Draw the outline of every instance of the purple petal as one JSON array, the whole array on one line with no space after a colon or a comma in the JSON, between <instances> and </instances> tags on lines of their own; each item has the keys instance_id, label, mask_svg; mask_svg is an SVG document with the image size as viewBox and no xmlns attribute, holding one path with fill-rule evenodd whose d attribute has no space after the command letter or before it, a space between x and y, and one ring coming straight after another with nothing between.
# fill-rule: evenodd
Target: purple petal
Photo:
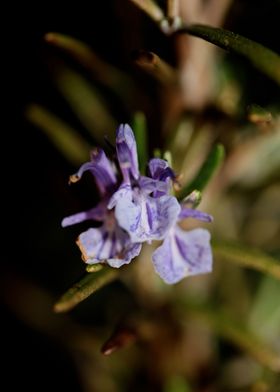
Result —
<instances>
[{"instance_id":1,"label":"purple petal","mask_svg":"<svg viewBox=\"0 0 280 392\"><path fill-rule=\"evenodd\" d=\"M111 258L107 260L108 265L109 265L114 268L118 268L125 264L129 264L133 258L134 258L139 255L140 251L141 251L142 245L141 243L131 244L131 243L125 247L122 252L119 256L118 258Z\"/></svg>"},{"instance_id":2,"label":"purple petal","mask_svg":"<svg viewBox=\"0 0 280 392\"><path fill-rule=\"evenodd\" d=\"M82 253L82 257L85 262L89 264L93 264L102 262L107 264L114 268L118 268L125 264L127 264L140 253L141 248L141 244L132 244L129 239L128 235L125 233L118 227L113 231L107 230L106 224L99 228L91 228L81 234L78 239L77 243Z\"/></svg>"},{"instance_id":3,"label":"purple petal","mask_svg":"<svg viewBox=\"0 0 280 392\"><path fill-rule=\"evenodd\" d=\"M113 166L106 156L102 149L96 149L91 152L91 161L86 163L81 166L78 172L70 177L70 182L75 182L79 180L86 171L90 171L94 177L97 185L101 194L106 194L104 193L110 194L115 189L115 185L117 181Z\"/></svg>"},{"instance_id":4,"label":"purple petal","mask_svg":"<svg viewBox=\"0 0 280 392\"><path fill-rule=\"evenodd\" d=\"M163 181L156 180L145 176L141 176L138 182L139 186L141 189L141 191L148 195L148 194L153 193L153 196L158 197L168 193L170 188L169 184Z\"/></svg>"},{"instance_id":5,"label":"purple petal","mask_svg":"<svg viewBox=\"0 0 280 392\"><path fill-rule=\"evenodd\" d=\"M162 181L166 181L168 179L174 179L175 175L172 169L169 167L168 162L162 159L158 158L154 158L149 161L149 170L152 178L155 179Z\"/></svg>"},{"instance_id":6,"label":"purple petal","mask_svg":"<svg viewBox=\"0 0 280 392\"><path fill-rule=\"evenodd\" d=\"M213 221L213 217L212 216L208 214L194 209L181 207L183 208L182 209L179 215L179 219L181 220L187 218L191 218L199 220L206 222L211 222Z\"/></svg>"},{"instance_id":7,"label":"purple petal","mask_svg":"<svg viewBox=\"0 0 280 392\"><path fill-rule=\"evenodd\" d=\"M175 175L172 169L169 167L168 162L162 159L156 158L154 158L149 161L149 169L151 176L154 180L157 180L162 183L162 182L166 184L166 188L163 190L158 190L154 192L153 196L155 197L159 197L165 194L168 194L170 190L172 184L172 180L176 179L175 178Z\"/></svg>"},{"instance_id":8,"label":"purple petal","mask_svg":"<svg viewBox=\"0 0 280 392\"><path fill-rule=\"evenodd\" d=\"M125 198L129 198L127 199L132 200L132 189L129 183L123 183L119 188L112 196L108 203L107 208L110 209L114 208L119 200Z\"/></svg>"},{"instance_id":9,"label":"purple petal","mask_svg":"<svg viewBox=\"0 0 280 392\"><path fill-rule=\"evenodd\" d=\"M129 175L131 174L134 179L138 179L139 177L137 149L135 138L132 130L128 124L122 124L117 128L116 145L118 159L123 176L125 181L129 183Z\"/></svg>"},{"instance_id":10,"label":"purple petal","mask_svg":"<svg viewBox=\"0 0 280 392\"><path fill-rule=\"evenodd\" d=\"M127 231L133 243L142 242L158 239L162 239L171 226L176 222L180 210L180 206L176 198L171 196L163 196L159 198L154 198L143 195L140 191L138 195L133 191L127 193L126 197L119 198L116 204L115 215L119 225L125 230Z\"/></svg>"},{"instance_id":11,"label":"purple petal","mask_svg":"<svg viewBox=\"0 0 280 392\"><path fill-rule=\"evenodd\" d=\"M92 260L92 263L97 263L104 259L102 259L99 257L101 249L104 245L104 228L91 228L84 232L81 233L77 241L77 244L81 251L83 260L87 263L89 259Z\"/></svg>"},{"instance_id":12,"label":"purple petal","mask_svg":"<svg viewBox=\"0 0 280 392\"><path fill-rule=\"evenodd\" d=\"M204 229L197 229L190 231L184 231L177 226L176 226L165 239L162 245L154 252L152 257L154 265L156 271L166 283L171 284L179 282L182 279L187 276L207 273L212 270L212 253L210 243L210 233Z\"/></svg>"},{"instance_id":13,"label":"purple petal","mask_svg":"<svg viewBox=\"0 0 280 392\"><path fill-rule=\"evenodd\" d=\"M67 217L62 220L62 227L66 227L72 225L80 223L86 220L103 221L105 217L106 211L106 205L103 203L99 203L97 206L87 211L81 212Z\"/></svg>"}]
</instances>

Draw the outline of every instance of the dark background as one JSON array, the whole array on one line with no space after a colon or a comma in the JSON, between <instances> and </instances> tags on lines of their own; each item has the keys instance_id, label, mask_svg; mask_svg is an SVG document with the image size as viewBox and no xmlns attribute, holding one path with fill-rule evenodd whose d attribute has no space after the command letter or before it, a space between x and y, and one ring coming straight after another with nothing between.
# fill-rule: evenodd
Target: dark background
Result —
<instances>
[{"instance_id":1,"label":"dark background","mask_svg":"<svg viewBox=\"0 0 280 392\"><path fill-rule=\"evenodd\" d=\"M66 215L90 202L89 196L84 194L82 185L69 190L66 179L75 169L65 160L40 131L28 123L24 117L25 106L32 102L41 102L75 125L75 119L52 85L46 64L50 50L43 40L44 34L52 30L71 35L87 42L106 60L139 77L131 65L131 51L143 47L156 52L173 62L170 43L146 17L127 1L118 1L102 1L66 3L46 2L11 6L5 17L8 23L2 38L4 44L3 57L9 68L2 76L8 84L7 106L8 122L2 125L2 134L6 137L2 146L4 187L7 192L7 204L2 205L5 221L6 238L3 242L1 305L2 315L1 353L4 364L2 368L2 385L8 385L5 390L12 391L19 388L31 391L68 390L81 390L77 373L72 358L59 341L31 327L22 320L12 306L14 298L20 298L24 286L21 281L32 282L50 292L55 298L82 274L83 266L79 261L80 255L73 242L77 233L76 229L61 230L60 220ZM235 1L225 26L255 40L279 52L279 1ZM254 70L246 81L248 97L259 103L267 103L279 93L271 82ZM83 323L103 323L81 312L73 313L73 318ZM121 108L115 112L119 121L129 121L129 114ZM150 112L150 125L156 124L157 107ZM239 58L235 63L242 68L249 65ZM155 134L152 142L160 136Z\"/></svg>"}]
</instances>

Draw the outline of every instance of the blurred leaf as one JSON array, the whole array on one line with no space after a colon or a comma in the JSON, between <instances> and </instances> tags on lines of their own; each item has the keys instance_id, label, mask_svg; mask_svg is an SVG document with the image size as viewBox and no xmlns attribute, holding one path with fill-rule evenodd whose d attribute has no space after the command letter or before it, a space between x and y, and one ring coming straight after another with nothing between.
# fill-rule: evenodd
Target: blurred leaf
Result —
<instances>
[{"instance_id":1,"label":"blurred leaf","mask_svg":"<svg viewBox=\"0 0 280 392\"><path fill-rule=\"evenodd\" d=\"M279 152L280 144L280 117L274 119L274 121L268 133L262 134L243 141L236 146L228 157L223 168L224 175L223 176L228 186L237 182L245 188L260 186L261 184L266 183L268 179L274 176L278 176L280 168L280 156Z\"/></svg>"},{"instance_id":2,"label":"blurred leaf","mask_svg":"<svg viewBox=\"0 0 280 392\"><path fill-rule=\"evenodd\" d=\"M148 159L148 139L147 135L148 135L146 119L145 114L141 112L136 112L134 115L133 122L133 126L132 126L135 136L137 145L138 159L139 163L140 171L144 175L146 170Z\"/></svg>"},{"instance_id":3,"label":"blurred leaf","mask_svg":"<svg viewBox=\"0 0 280 392\"><path fill-rule=\"evenodd\" d=\"M103 144L105 135L109 136L114 134L117 124L115 120L108 111L105 103L99 92L84 78L76 72L65 66L57 66L54 72L56 83L60 91L71 107L73 111L78 117L81 122L99 144Z\"/></svg>"},{"instance_id":4,"label":"blurred leaf","mask_svg":"<svg viewBox=\"0 0 280 392\"><path fill-rule=\"evenodd\" d=\"M249 326L252 331L257 335L261 337L267 341L271 343L279 341L280 337L280 285L278 281L269 277L264 277L262 281L259 289L255 298L249 318Z\"/></svg>"},{"instance_id":5,"label":"blurred leaf","mask_svg":"<svg viewBox=\"0 0 280 392\"><path fill-rule=\"evenodd\" d=\"M267 110L256 104L252 104L247 107L247 113L248 119L250 122L258 124L269 123L272 121L272 114Z\"/></svg>"},{"instance_id":6,"label":"blurred leaf","mask_svg":"<svg viewBox=\"0 0 280 392\"><path fill-rule=\"evenodd\" d=\"M100 264L87 264L86 267L86 271L90 273L97 272L101 270L102 268L103 270L104 265Z\"/></svg>"},{"instance_id":7,"label":"blurred leaf","mask_svg":"<svg viewBox=\"0 0 280 392\"><path fill-rule=\"evenodd\" d=\"M172 169L173 165L172 155L171 151L167 150L168 151L164 151L163 155L163 159L167 161L168 164Z\"/></svg>"},{"instance_id":8,"label":"blurred leaf","mask_svg":"<svg viewBox=\"0 0 280 392\"><path fill-rule=\"evenodd\" d=\"M116 351L125 347L132 343L138 338L136 330L130 327L126 326L119 326L113 333L109 339L104 343L101 349L101 352L105 355L109 355Z\"/></svg>"},{"instance_id":9,"label":"blurred leaf","mask_svg":"<svg viewBox=\"0 0 280 392\"><path fill-rule=\"evenodd\" d=\"M280 280L280 261L256 249L247 248L247 247L231 243L223 242L213 241L212 245L213 247L214 255L221 257L225 260L235 263L244 267L248 267L257 270L273 277Z\"/></svg>"},{"instance_id":10,"label":"blurred leaf","mask_svg":"<svg viewBox=\"0 0 280 392\"><path fill-rule=\"evenodd\" d=\"M122 97L125 102L135 93L133 80L129 78L126 74L122 72L118 69L99 58L87 44L72 37L55 32L51 32L45 35L46 42L62 50L71 56L79 63L89 71L91 72L95 79L99 81L106 86L113 90L115 94Z\"/></svg>"},{"instance_id":11,"label":"blurred leaf","mask_svg":"<svg viewBox=\"0 0 280 392\"><path fill-rule=\"evenodd\" d=\"M230 31L219 28L204 25L194 24L194 25L185 26L176 30L180 33L186 33L201 38L226 50L230 50L247 58L257 68L280 85L280 56L271 50L258 43Z\"/></svg>"},{"instance_id":12,"label":"blurred leaf","mask_svg":"<svg viewBox=\"0 0 280 392\"><path fill-rule=\"evenodd\" d=\"M133 58L134 62L143 70L163 84L167 85L172 84L176 84L178 79L177 74L175 69L174 69L157 55L155 53L142 50L139 50L134 53Z\"/></svg>"},{"instance_id":13,"label":"blurred leaf","mask_svg":"<svg viewBox=\"0 0 280 392\"><path fill-rule=\"evenodd\" d=\"M233 344L237 346L242 350L248 353L260 363L273 371L280 372L280 354L267 344L261 339L255 335L243 325L238 322L221 310L216 308L214 310L210 310L204 306L199 306L194 304L184 303L190 313L208 323L218 335L222 336Z\"/></svg>"},{"instance_id":14,"label":"blurred leaf","mask_svg":"<svg viewBox=\"0 0 280 392\"><path fill-rule=\"evenodd\" d=\"M32 104L27 107L26 112L26 116L30 122L43 131L67 160L75 166L78 166L82 163L88 160L90 148L89 144L73 129L67 124L46 109L36 104Z\"/></svg>"},{"instance_id":15,"label":"blurred leaf","mask_svg":"<svg viewBox=\"0 0 280 392\"><path fill-rule=\"evenodd\" d=\"M97 272L91 273L87 273L79 282L74 285L58 300L54 306L54 311L58 313L63 312L70 310L78 304L84 300L93 293L117 278L118 274L118 270L109 267L105 267Z\"/></svg>"},{"instance_id":16,"label":"blurred leaf","mask_svg":"<svg viewBox=\"0 0 280 392\"><path fill-rule=\"evenodd\" d=\"M191 392L191 390L192 390L187 382L184 377L180 376L172 376L174 377L170 377L166 382L164 386L164 392Z\"/></svg>"},{"instance_id":17,"label":"blurred leaf","mask_svg":"<svg viewBox=\"0 0 280 392\"><path fill-rule=\"evenodd\" d=\"M152 0L131 0L131 2L132 2L141 9L148 15L156 22L160 22L164 17L164 14L160 7Z\"/></svg>"},{"instance_id":18,"label":"blurred leaf","mask_svg":"<svg viewBox=\"0 0 280 392\"><path fill-rule=\"evenodd\" d=\"M153 157L156 158L162 158L162 153L160 149L159 148L155 148L153 151Z\"/></svg>"},{"instance_id":19,"label":"blurred leaf","mask_svg":"<svg viewBox=\"0 0 280 392\"><path fill-rule=\"evenodd\" d=\"M202 191L206 186L221 165L224 159L224 148L221 144L217 144L213 148L196 176L180 193L179 198L182 199L184 198L194 190Z\"/></svg>"}]
</instances>

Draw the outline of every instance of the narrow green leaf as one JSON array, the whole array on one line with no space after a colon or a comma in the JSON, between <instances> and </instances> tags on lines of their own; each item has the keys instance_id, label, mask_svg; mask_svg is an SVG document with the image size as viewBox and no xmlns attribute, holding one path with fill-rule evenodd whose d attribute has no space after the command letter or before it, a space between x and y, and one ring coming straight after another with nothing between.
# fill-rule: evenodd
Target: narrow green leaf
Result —
<instances>
[{"instance_id":1,"label":"narrow green leaf","mask_svg":"<svg viewBox=\"0 0 280 392\"><path fill-rule=\"evenodd\" d=\"M75 167L88 160L90 148L89 144L73 129L67 124L46 109L39 105L33 104L28 106L25 113L28 120L37 127L41 129L49 138L56 147L68 161L74 165Z\"/></svg>"},{"instance_id":2,"label":"narrow green leaf","mask_svg":"<svg viewBox=\"0 0 280 392\"><path fill-rule=\"evenodd\" d=\"M88 273L77 283L70 288L58 301L54 306L54 311L58 313L67 311L73 308L92 294L115 279L116 279L118 275L118 271L116 269L105 267L97 272L92 273Z\"/></svg>"},{"instance_id":3,"label":"narrow green leaf","mask_svg":"<svg viewBox=\"0 0 280 392\"><path fill-rule=\"evenodd\" d=\"M137 148L138 156L140 171L143 174L145 174L147 162L148 160L148 145L147 134L148 136L146 118L143 112L137 112L134 114L133 123L133 128L137 144Z\"/></svg>"},{"instance_id":4,"label":"narrow green leaf","mask_svg":"<svg viewBox=\"0 0 280 392\"><path fill-rule=\"evenodd\" d=\"M186 33L203 39L224 49L232 51L245 57L257 68L280 85L280 56L271 50L258 43L230 31L205 25L194 24L194 25L185 26L177 30L178 33Z\"/></svg>"},{"instance_id":5,"label":"narrow green leaf","mask_svg":"<svg viewBox=\"0 0 280 392\"><path fill-rule=\"evenodd\" d=\"M221 165L224 159L224 148L222 144L217 144L211 151L201 168L196 176L180 193L179 198L182 199L184 198L194 190L200 191L201 192L206 186Z\"/></svg>"},{"instance_id":6,"label":"narrow green leaf","mask_svg":"<svg viewBox=\"0 0 280 392\"><path fill-rule=\"evenodd\" d=\"M235 263L239 265L257 270L273 277L280 280L280 261L256 249L249 249L246 247L235 244L230 243L220 242L213 241L212 245L213 247L214 255L221 257L225 260Z\"/></svg>"}]
</instances>

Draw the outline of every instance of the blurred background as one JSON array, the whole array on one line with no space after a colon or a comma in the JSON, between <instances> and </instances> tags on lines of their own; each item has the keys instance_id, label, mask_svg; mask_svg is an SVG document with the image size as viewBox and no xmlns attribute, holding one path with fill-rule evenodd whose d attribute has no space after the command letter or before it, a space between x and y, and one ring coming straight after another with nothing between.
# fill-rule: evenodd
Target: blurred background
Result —
<instances>
[{"instance_id":1,"label":"blurred background","mask_svg":"<svg viewBox=\"0 0 280 392\"><path fill-rule=\"evenodd\" d=\"M94 185L88 177L77 185L69 187L68 178L80 165L86 146L104 145L103 134L112 141L116 126L122 121L132 124L136 112L144 113L147 123L150 157L155 148L172 151L175 171L183 174L183 183L191 181L215 143L223 143L227 154L224 164L205 190L201 209L213 214L216 219L210 230L216 241L230 241L258 249L279 260L280 254L279 163L279 85L256 69L245 59L188 36L166 37L153 21L130 1L111 1L62 5L52 2L20 5L6 14L12 29L7 32L7 50L5 56L8 61L12 98L9 104L9 122L5 127L9 165L5 162L4 176L10 202L5 209L8 253L2 260L1 288L3 369L2 382L12 391L18 388L45 391L62 389L72 391L156 391L173 392L196 391L279 391L280 289L275 277L227 261L227 254L217 252L212 276L188 278L174 287L167 287L157 279L149 262L150 250L146 250L130 269L124 269L122 278L103 288L67 314L55 314L52 309L55 302L85 271L75 239L88 225L61 229L62 217L91 207L96 200ZM181 11L184 20L223 27L256 41L280 54L278 27L280 4L278 0L258 1L247 0L202 2L182 0ZM58 32L84 42L94 52L94 65L81 61L43 37L50 32ZM41 124L53 129L71 127L83 140L78 152L57 148L55 138ZM99 351L112 334L118 336L116 346L126 346L106 357ZM166 6L165 1L157 1L163 10ZM151 51L164 60L154 60ZM156 67L151 66L151 59L159 62Z\"/></svg>"}]
</instances>

